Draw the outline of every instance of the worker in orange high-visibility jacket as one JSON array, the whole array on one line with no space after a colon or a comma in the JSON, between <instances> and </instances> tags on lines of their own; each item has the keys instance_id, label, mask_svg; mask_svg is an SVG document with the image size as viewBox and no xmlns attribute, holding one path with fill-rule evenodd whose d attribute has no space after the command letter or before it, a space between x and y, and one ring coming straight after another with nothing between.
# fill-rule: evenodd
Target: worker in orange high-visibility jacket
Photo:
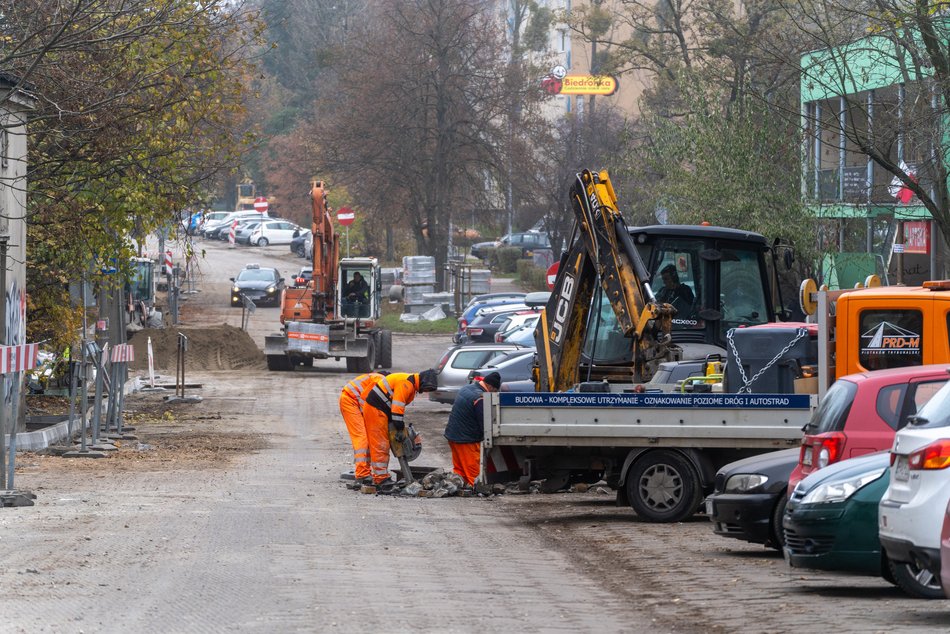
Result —
<instances>
[{"instance_id":1,"label":"worker in orange high-visibility jacket","mask_svg":"<svg viewBox=\"0 0 950 634\"><path fill-rule=\"evenodd\" d=\"M363 415L363 392L371 387L383 376L388 375L386 371L360 375L350 381L344 386L339 399L340 410L347 428L353 448L354 472L355 481L367 484L372 482L370 467L369 442Z\"/></svg>"},{"instance_id":2,"label":"worker in orange high-visibility jacket","mask_svg":"<svg viewBox=\"0 0 950 634\"><path fill-rule=\"evenodd\" d=\"M417 392L434 391L437 387L437 373L431 369L418 373L393 373L379 379L360 395L364 398L363 415L369 440L370 460L370 471L375 484L382 486L384 490L392 487L388 469L390 452L389 423L393 424L399 441L405 438L405 409L414 399Z\"/></svg>"}]
</instances>

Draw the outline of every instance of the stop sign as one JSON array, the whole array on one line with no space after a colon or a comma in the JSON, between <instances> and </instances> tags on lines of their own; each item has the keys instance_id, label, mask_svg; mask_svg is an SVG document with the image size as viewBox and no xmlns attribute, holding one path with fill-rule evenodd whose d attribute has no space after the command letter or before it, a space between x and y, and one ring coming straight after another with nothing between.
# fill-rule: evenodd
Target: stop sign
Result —
<instances>
[{"instance_id":1,"label":"stop sign","mask_svg":"<svg viewBox=\"0 0 950 634\"><path fill-rule=\"evenodd\" d=\"M341 207L337 213L338 220L341 225L346 226L351 225L354 221L355 217L355 213L351 208L345 207Z\"/></svg>"},{"instance_id":2,"label":"stop sign","mask_svg":"<svg viewBox=\"0 0 950 634\"><path fill-rule=\"evenodd\" d=\"M262 214L268 212L268 203L265 197L256 197L254 203L254 209Z\"/></svg>"},{"instance_id":3,"label":"stop sign","mask_svg":"<svg viewBox=\"0 0 950 634\"><path fill-rule=\"evenodd\" d=\"M549 290L553 290L556 279L557 274L559 267L559 262L555 261L548 269L546 275L547 285Z\"/></svg>"}]
</instances>

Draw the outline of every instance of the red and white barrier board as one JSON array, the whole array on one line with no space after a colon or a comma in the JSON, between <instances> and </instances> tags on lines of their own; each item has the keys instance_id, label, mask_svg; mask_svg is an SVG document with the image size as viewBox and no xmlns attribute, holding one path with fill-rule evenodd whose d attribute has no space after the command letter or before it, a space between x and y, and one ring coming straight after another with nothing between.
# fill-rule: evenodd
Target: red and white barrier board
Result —
<instances>
[{"instance_id":1,"label":"red and white barrier board","mask_svg":"<svg viewBox=\"0 0 950 634\"><path fill-rule=\"evenodd\" d=\"M4 374L16 372L21 372L35 368L38 360L38 348L39 344L24 344L9 346L0 346L0 374Z\"/></svg>"},{"instance_id":2,"label":"red and white barrier board","mask_svg":"<svg viewBox=\"0 0 950 634\"><path fill-rule=\"evenodd\" d=\"M134 348L129 344L117 344L112 348L111 355L111 363L125 363L134 361Z\"/></svg>"}]
</instances>

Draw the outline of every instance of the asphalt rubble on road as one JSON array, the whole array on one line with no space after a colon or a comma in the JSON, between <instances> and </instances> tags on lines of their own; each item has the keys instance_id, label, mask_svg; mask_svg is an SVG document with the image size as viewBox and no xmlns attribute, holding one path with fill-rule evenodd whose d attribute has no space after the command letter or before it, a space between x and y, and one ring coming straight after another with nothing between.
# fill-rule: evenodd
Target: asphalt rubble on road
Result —
<instances>
[{"instance_id":1,"label":"asphalt rubble on road","mask_svg":"<svg viewBox=\"0 0 950 634\"><path fill-rule=\"evenodd\" d=\"M514 483L477 484L473 487L467 486L459 475L453 472L448 472L438 467L421 478L393 491L393 494L405 497L440 498L447 497L485 497L506 494L544 494L543 481L532 481L526 485ZM571 486L561 492L582 493L592 492L602 494L612 493L605 483L601 482L593 485L579 483Z\"/></svg>"}]
</instances>

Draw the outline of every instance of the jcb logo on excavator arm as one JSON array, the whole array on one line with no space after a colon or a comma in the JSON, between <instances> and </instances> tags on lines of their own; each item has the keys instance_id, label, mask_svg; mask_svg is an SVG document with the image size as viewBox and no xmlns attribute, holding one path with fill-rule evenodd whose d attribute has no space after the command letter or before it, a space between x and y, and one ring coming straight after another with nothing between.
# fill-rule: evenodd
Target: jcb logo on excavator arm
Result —
<instances>
[{"instance_id":1,"label":"jcb logo on excavator arm","mask_svg":"<svg viewBox=\"0 0 950 634\"><path fill-rule=\"evenodd\" d=\"M551 339L554 343L560 344L565 326L565 322L569 313L573 300L573 296L575 284L575 277L566 273L564 279L558 299L551 331Z\"/></svg>"}]
</instances>

